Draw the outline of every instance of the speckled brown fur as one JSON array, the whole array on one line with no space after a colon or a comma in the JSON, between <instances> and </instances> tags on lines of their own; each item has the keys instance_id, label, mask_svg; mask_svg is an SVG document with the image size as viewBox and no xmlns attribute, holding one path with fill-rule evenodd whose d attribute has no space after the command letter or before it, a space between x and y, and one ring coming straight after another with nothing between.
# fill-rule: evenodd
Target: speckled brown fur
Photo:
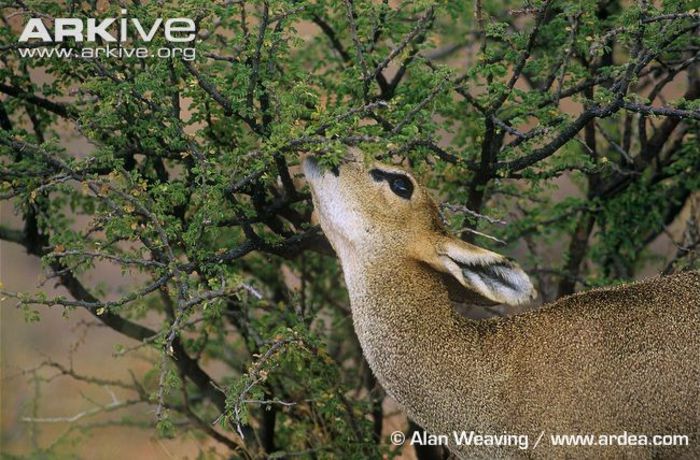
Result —
<instances>
[{"instance_id":1,"label":"speckled brown fur","mask_svg":"<svg viewBox=\"0 0 700 460\"><path fill-rule=\"evenodd\" d=\"M472 321L455 314L448 296L444 273L437 271L433 247L444 243L445 235L432 202L424 189L418 188L410 203L395 202L384 186L365 179L366 171L360 164L345 165L337 178L305 164L321 224L340 257L351 301L354 325L366 358L380 383L406 410L413 419L435 435L470 429L486 434L528 434L532 443L544 429L545 437L535 450L490 447L453 449L462 458L700 458L700 274L693 272L608 289L594 290L567 297L533 312L506 318ZM631 447L554 448L548 441L550 434L618 434L624 431L636 434L690 434L690 446L657 448Z\"/></svg>"}]
</instances>

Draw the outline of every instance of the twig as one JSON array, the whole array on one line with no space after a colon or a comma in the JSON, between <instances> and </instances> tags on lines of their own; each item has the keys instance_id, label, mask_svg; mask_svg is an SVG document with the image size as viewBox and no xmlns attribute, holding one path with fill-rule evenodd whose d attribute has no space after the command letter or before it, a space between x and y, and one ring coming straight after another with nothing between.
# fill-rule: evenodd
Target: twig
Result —
<instances>
[{"instance_id":1,"label":"twig","mask_svg":"<svg viewBox=\"0 0 700 460\"><path fill-rule=\"evenodd\" d=\"M435 11L435 6L430 6L424 15L419 20L416 25L390 52L385 59L380 62L369 77L373 77L379 74L383 69L387 67L392 60L399 54L400 54L407 45L426 28L429 22L433 20Z\"/></svg>"},{"instance_id":2,"label":"twig","mask_svg":"<svg viewBox=\"0 0 700 460\"><path fill-rule=\"evenodd\" d=\"M668 107L654 107L637 103L625 102L622 106L627 110L628 110L649 115L656 115L684 119L691 119L700 120L700 110L685 110Z\"/></svg>"},{"instance_id":3,"label":"twig","mask_svg":"<svg viewBox=\"0 0 700 460\"><path fill-rule=\"evenodd\" d=\"M459 234L466 231L475 235L487 238L499 243L503 245L507 245L507 242L491 235L478 231L470 227L465 227L457 231L458 235Z\"/></svg>"},{"instance_id":4,"label":"twig","mask_svg":"<svg viewBox=\"0 0 700 460\"><path fill-rule=\"evenodd\" d=\"M20 420L27 423L73 423L83 418L92 416L102 412L107 412L112 411L144 402L140 399L134 400L129 400L121 401L117 400L115 395L112 392L112 402L103 406L99 406L91 409L79 412L71 416L45 417L24 417Z\"/></svg>"},{"instance_id":5,"label":"twig","mask_svg":"<svg viewBox=\"0 0 700 460\"><path fill-rule=\"evenodd\" d=\"M483 219L492 224L507 225L507 222L501 219L494 218L477 212L470 209L465 206L456 204L444 203L440 205L440 209L445 209L451 212L456 213L463 213L468 214L479 219Z\"/></svg>"}]
</instances>

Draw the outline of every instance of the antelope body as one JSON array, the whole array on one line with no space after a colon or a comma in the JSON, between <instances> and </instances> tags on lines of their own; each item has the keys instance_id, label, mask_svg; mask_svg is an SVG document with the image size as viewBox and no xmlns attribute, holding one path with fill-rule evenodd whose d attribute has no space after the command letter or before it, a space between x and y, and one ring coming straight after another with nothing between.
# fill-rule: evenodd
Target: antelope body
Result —
<instances>
[{"instance_id":1,"label":"antelope body","mask_svg":"<svg viewBox=\"0 0 700 460\"><path fill-rule=\"evenodd\" d=\"M515 446L459 446L452 440L448 447L461 458L565 457L700 458L700 274L692 272L609 289L595 290L567 297L534 312L503 318L474 321L455 314L451 300L456 292L475 302L518 304L529 302L535 294L528 277L516 264L499 255L447 235L433 201L407 172L380 164L367 169L360 160L347 162L334 172L323 172L313 158L306 158L303 165L322 227L340 259L350 296L354 327L367 361L384 389L405 408L409 416L432 434L453 436L453 432L472 431L487 435L529 435L530 442L527 451ZM549 439L552 434L626 434L687 434L690 445L682 447L555 447ZM544 431L543 438L535 450L532 443Z\"/></svg>"}]
</instances>

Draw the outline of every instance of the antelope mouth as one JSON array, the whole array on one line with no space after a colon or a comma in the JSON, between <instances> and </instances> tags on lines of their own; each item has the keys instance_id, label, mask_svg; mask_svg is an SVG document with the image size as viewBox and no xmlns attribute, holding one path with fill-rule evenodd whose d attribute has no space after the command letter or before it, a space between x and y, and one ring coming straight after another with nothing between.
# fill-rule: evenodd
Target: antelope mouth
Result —
<instances>
[{"instance_id":1,"label":"antelope mouth","mask_svg":"<svg viewBox=\"0 0 700 460\"><path fill-rule=\"evenodd\" d=\"M302 168L307 180L312 180L320 178L322 175L318 162L315 157L311 156L306 156L302 161Z\"/></svg>"}]
</instances>

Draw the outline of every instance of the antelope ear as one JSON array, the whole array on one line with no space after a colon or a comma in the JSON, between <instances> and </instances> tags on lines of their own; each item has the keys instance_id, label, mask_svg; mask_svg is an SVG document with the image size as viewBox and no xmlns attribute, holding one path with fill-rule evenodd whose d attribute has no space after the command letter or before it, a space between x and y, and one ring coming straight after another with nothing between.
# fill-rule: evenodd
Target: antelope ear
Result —
<instances>
[{"instance_id":1,"label":"antelope ear","mask_svg":"<svg viewBox=\"0 0 700 460\"><path fill-rule=\"evenodd\" d=\"M464 297L475 299L483 298L495 303L513 305L528 303L536 297L536 293L529 278L521 268L514 262L501 255L464 242L455 238L444 238L436 244L436 256L426 261L437 270L449 275L463 288L471 292ZM453 299L456 283L447 283Z\"/></svg>"}]
</instances>

